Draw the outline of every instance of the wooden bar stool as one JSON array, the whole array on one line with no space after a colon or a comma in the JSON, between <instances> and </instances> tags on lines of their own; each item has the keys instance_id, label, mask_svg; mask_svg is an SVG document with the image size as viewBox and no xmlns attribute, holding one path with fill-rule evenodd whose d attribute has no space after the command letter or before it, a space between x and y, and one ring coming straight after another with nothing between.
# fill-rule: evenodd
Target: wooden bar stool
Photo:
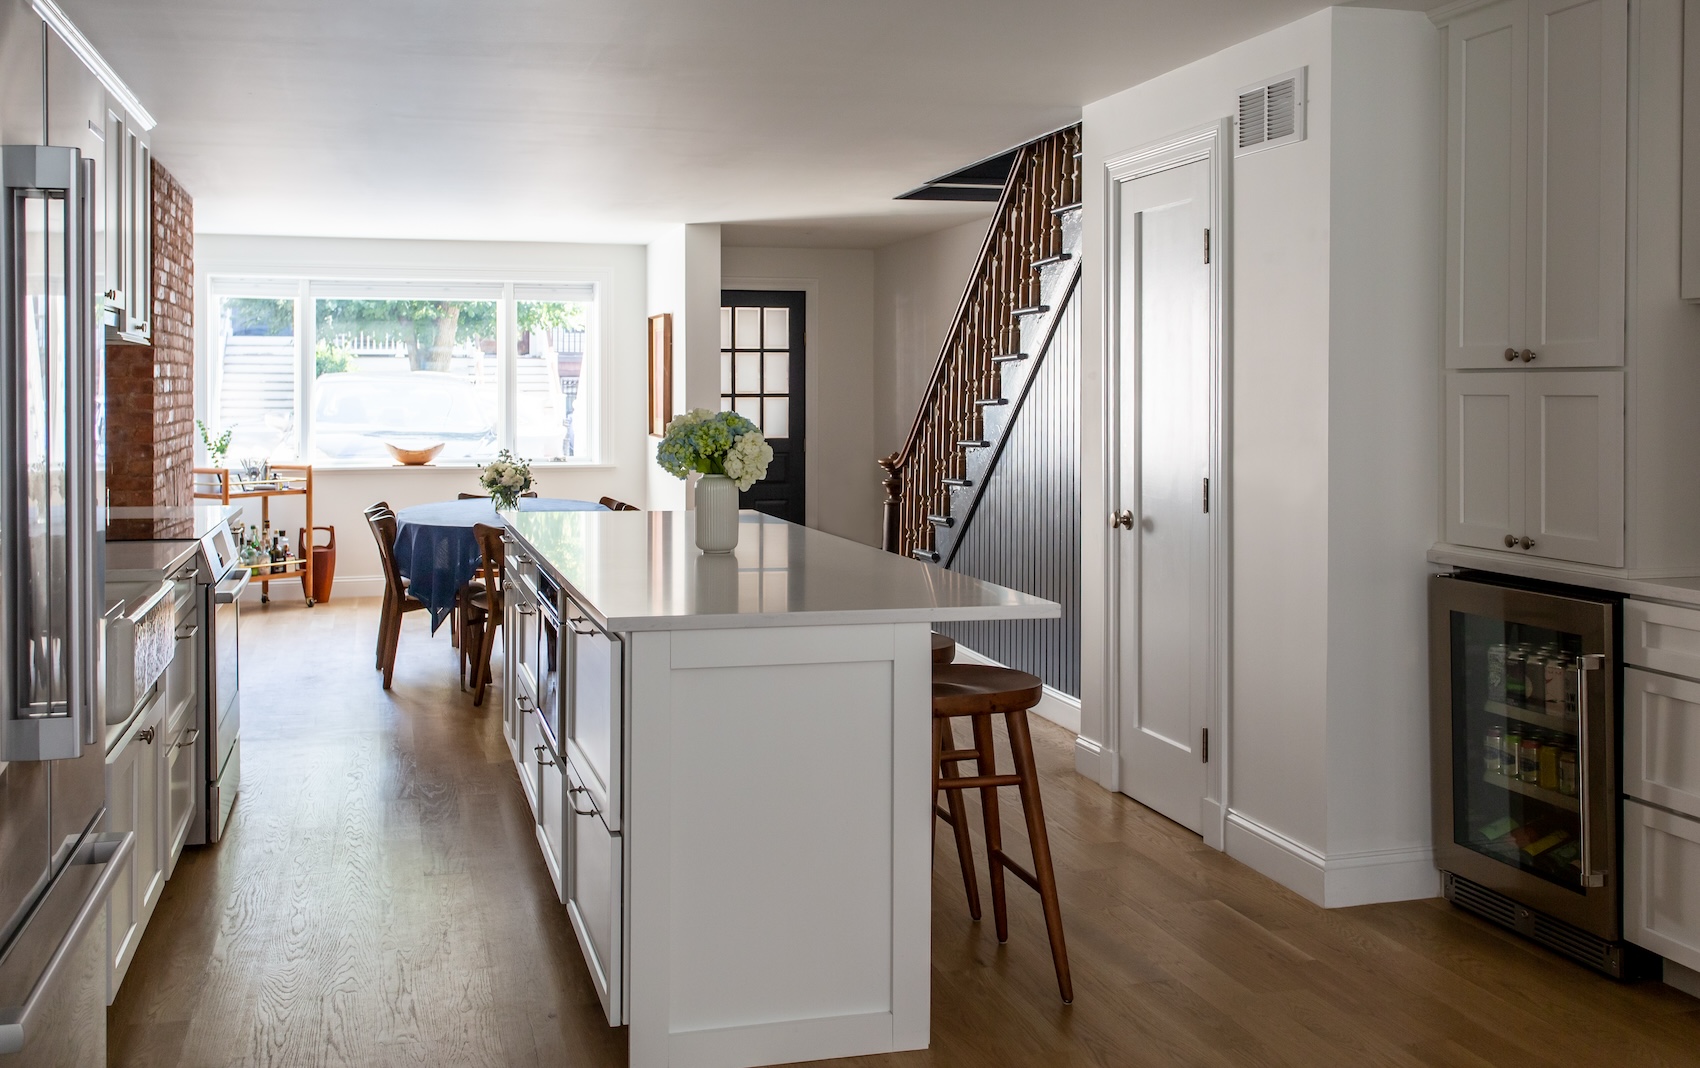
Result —
<instances>
[{"instance_id":1,"label":"wooden bar stool","mask_svg":"<svg viewBox=\"0 0 1700 1068\"><path fill-rule=\"evenodd\" d=\"M952 663L955 659L956 643L953 639L933 631L931 635L931 647L932 663L935 665Z\"/></svg>"},{"instance_id":2,"label":"wooden bar stool","mask_svg":"<svg viewBox=\"0 0 1700 1068\"><path fill-rule=\"evenodd\" d=\"M935 749L934 810L954 826L972 916L978 920L980 911L960 792L980 789L997 937L1001 944L1009 939L1003 874L1006 869L1040 893L1061 997L1065 1003L1072 1002L1072 984L1027 715L1042 697L1043 685L1038 676L989 664L934 664L932 685ZM1009 786L1018 787L1028 831L1035 871L1029 872L1003 852L996 790ZM1013 774L997 774L992 719L999 714L1005 717L1015 769ZM952 719L972 719L974 748L956 749ZM954 765L974 761L977 774L963 777ZM936 799L942 789L950 800L949 811L937 810Z\"/></svg>"}]
</instances>

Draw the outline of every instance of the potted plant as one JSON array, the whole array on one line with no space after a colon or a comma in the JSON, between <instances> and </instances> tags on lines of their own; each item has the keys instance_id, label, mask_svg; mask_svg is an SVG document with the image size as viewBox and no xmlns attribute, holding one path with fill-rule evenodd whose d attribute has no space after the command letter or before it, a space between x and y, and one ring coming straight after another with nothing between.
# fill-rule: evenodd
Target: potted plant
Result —
<instances>
[{"instance_id":1,"label":"potted plant","mask_svg":"<svg viewBox=\"0 0 1700 1068\"><path fill-rule=\"evenodd\" d=\"M686 478L693 470L701 475L696 487L696 544L705 553L730 553L738 541L738 494L765 477L773 453L757 426L744 416L729 411L713 412L699 407L677 417L670 422L656 452L659 465L677 478Z\"/></svg>"},{"instance_id":2,"label":"potted plant","mask_svg":"<svg viewBox=\"0 0 1700 1068\"><path fill-rule=\"evenodd\" d=\"M497 510L510 510L516 508L522 495L533 487L533 478L529 464L513 455L509 450L503 449L495 460L480 467L480 485L489 495Z\"/></svg>"},{"instance_id":3,"label":"potted plant","mask_svg":"<svg viewBox=\"0 0 1700 1068\"><path fill-rule=\"evenodd\" d=\"M206 423L199 419L195 421L212 467L223 468L227 466L227 456L233 435L233 429L227 428L215 438Z\"/></svg>"}]
</instances>

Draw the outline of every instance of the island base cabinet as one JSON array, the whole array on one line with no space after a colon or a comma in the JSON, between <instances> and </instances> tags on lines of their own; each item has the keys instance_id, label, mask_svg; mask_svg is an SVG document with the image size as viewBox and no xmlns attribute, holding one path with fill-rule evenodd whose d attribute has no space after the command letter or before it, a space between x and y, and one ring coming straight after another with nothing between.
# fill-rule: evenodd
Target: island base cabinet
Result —
<instances>
[{"instance_id":1,"label":"island base cabinet","mask_svg":"<svg viewBox=\"0 0 1700 1068\"><path fill-rule=\"evenodd\" d=\"M547 745L537 745L531 754L535 767L537 836L558 900L565 902L565 860L567 848L566 801L564 777L558 760Z\"/></svg>"},{"instance_id":2,"label":"island base cabinet","mask_svg":"<svg viewBox=\"0 0 1700 1068\"><path fill-rule=\"evenodd\" d=\"M628 1016L631 1065L753 1066L875 1054L926 1047L929 1033L931 880L930 636L925 622L639 632L622 636L630 663L625 831ZM577 822L587 843L593 822Z\"/></svg>"},{"instance_id":3,"label":"island base cabinet","mask_svg":"<svg viewBox=\"0 0 1700 1068\"><path fill-rule=\"evenodd\" d=\"M567 881L564 896L576 936L609 1024L617 1026L624 1022L624 967L623 836L611 833L599 812L587 804L587 791L576 768L568 762L569 805L567 815L571 828L568 838Z\"/></svg>"},{"instance_id":4,"label":"island base cabinet","mask_svg":"<svg viewBox=\"0 0 1700 1068\"><path fill-rule=\"evenodd\" d=\"M1700 970L1700 874L1700 822L1625 799L1624 804L1624 858L1625 872L1624 925L1627 940L1688 968Z\"/></svg>"}]
</instances>

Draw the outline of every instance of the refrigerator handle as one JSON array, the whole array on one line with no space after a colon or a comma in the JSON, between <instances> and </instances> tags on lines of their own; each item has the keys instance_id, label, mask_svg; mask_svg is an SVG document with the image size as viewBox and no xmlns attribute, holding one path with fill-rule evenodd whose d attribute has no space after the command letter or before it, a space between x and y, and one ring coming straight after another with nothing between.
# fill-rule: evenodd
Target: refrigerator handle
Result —
<instances>
[{"instance_id":1,"label":"refrigerator handle","mask_svg":"<svg viewBox=\"0 0 1700 1068\"><path fill-rule=\"evenodd\" d=\"M1607 874L1594 868L1592 856L1593 832L1590 823L1590 810L1592 806L1592 780L1590 776L1589 752L1592 748L1589 718L1589 674L1601 670L1604 662L1604 655L1595 653L1581 655L1577 668L1579 781L1582 785L1580 812L1581 858L1581 885L1585 888L1599 888L1605 885Z\"/></svg>"},{"instance_id":2,"label":"refrigerator handle","mask_svg":"<svg viewBox=\"0 0 1700 1068\"><path fill-rule=\"evenodd\" d=\"M74 232L68 242L75 255L67 270L67 313L70 350L76 360L73 449L75 458L70 478L74 491L75 522L72 526L78 592L73 596L72 607L80 640L80 711L84 719L84 744L95 745L100 731L102 674L98 655L103 597L95 533L100 529L96 488L104 478L95 468L105 458L95 439L103 429L95 424L105 404L96 392L103 387L100 363L95 347L94 296L94 163L93 159L78 159L75 171L74 212L68 212Z\"/></svg>"}]
</instances>

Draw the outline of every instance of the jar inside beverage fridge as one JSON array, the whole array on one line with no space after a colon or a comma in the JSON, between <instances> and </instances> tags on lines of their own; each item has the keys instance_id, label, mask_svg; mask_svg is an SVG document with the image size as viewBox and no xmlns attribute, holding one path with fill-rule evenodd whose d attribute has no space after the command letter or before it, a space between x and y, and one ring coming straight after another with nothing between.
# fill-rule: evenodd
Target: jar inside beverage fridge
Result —
<instances>
[{"instance_id":1,"label":"jar inside beverage fridge","mask_svg":"<svg viewBox=\"0 0 1700 1068\"><path fill-rule=\"evenodd\" d=\"M1517 765L1517 777L1525 783L1536 784L1539 779L1539 761L1540 743L1532 737L1526 737L1520 742Z\"/></svg>"},{"instance_id":2,"label":"jar inside beverage fridge","mask_svg":"<svg viewBox=\"0 0 1700 1068\"><path fill-rule=\"evenodd\" d=\"M1579 794L1579 786L1577 756L1575 750L1565 750L1559 754L1558 763L1558 788L1560 793L1573 797Z\"/></svg>"}]
</instances>

